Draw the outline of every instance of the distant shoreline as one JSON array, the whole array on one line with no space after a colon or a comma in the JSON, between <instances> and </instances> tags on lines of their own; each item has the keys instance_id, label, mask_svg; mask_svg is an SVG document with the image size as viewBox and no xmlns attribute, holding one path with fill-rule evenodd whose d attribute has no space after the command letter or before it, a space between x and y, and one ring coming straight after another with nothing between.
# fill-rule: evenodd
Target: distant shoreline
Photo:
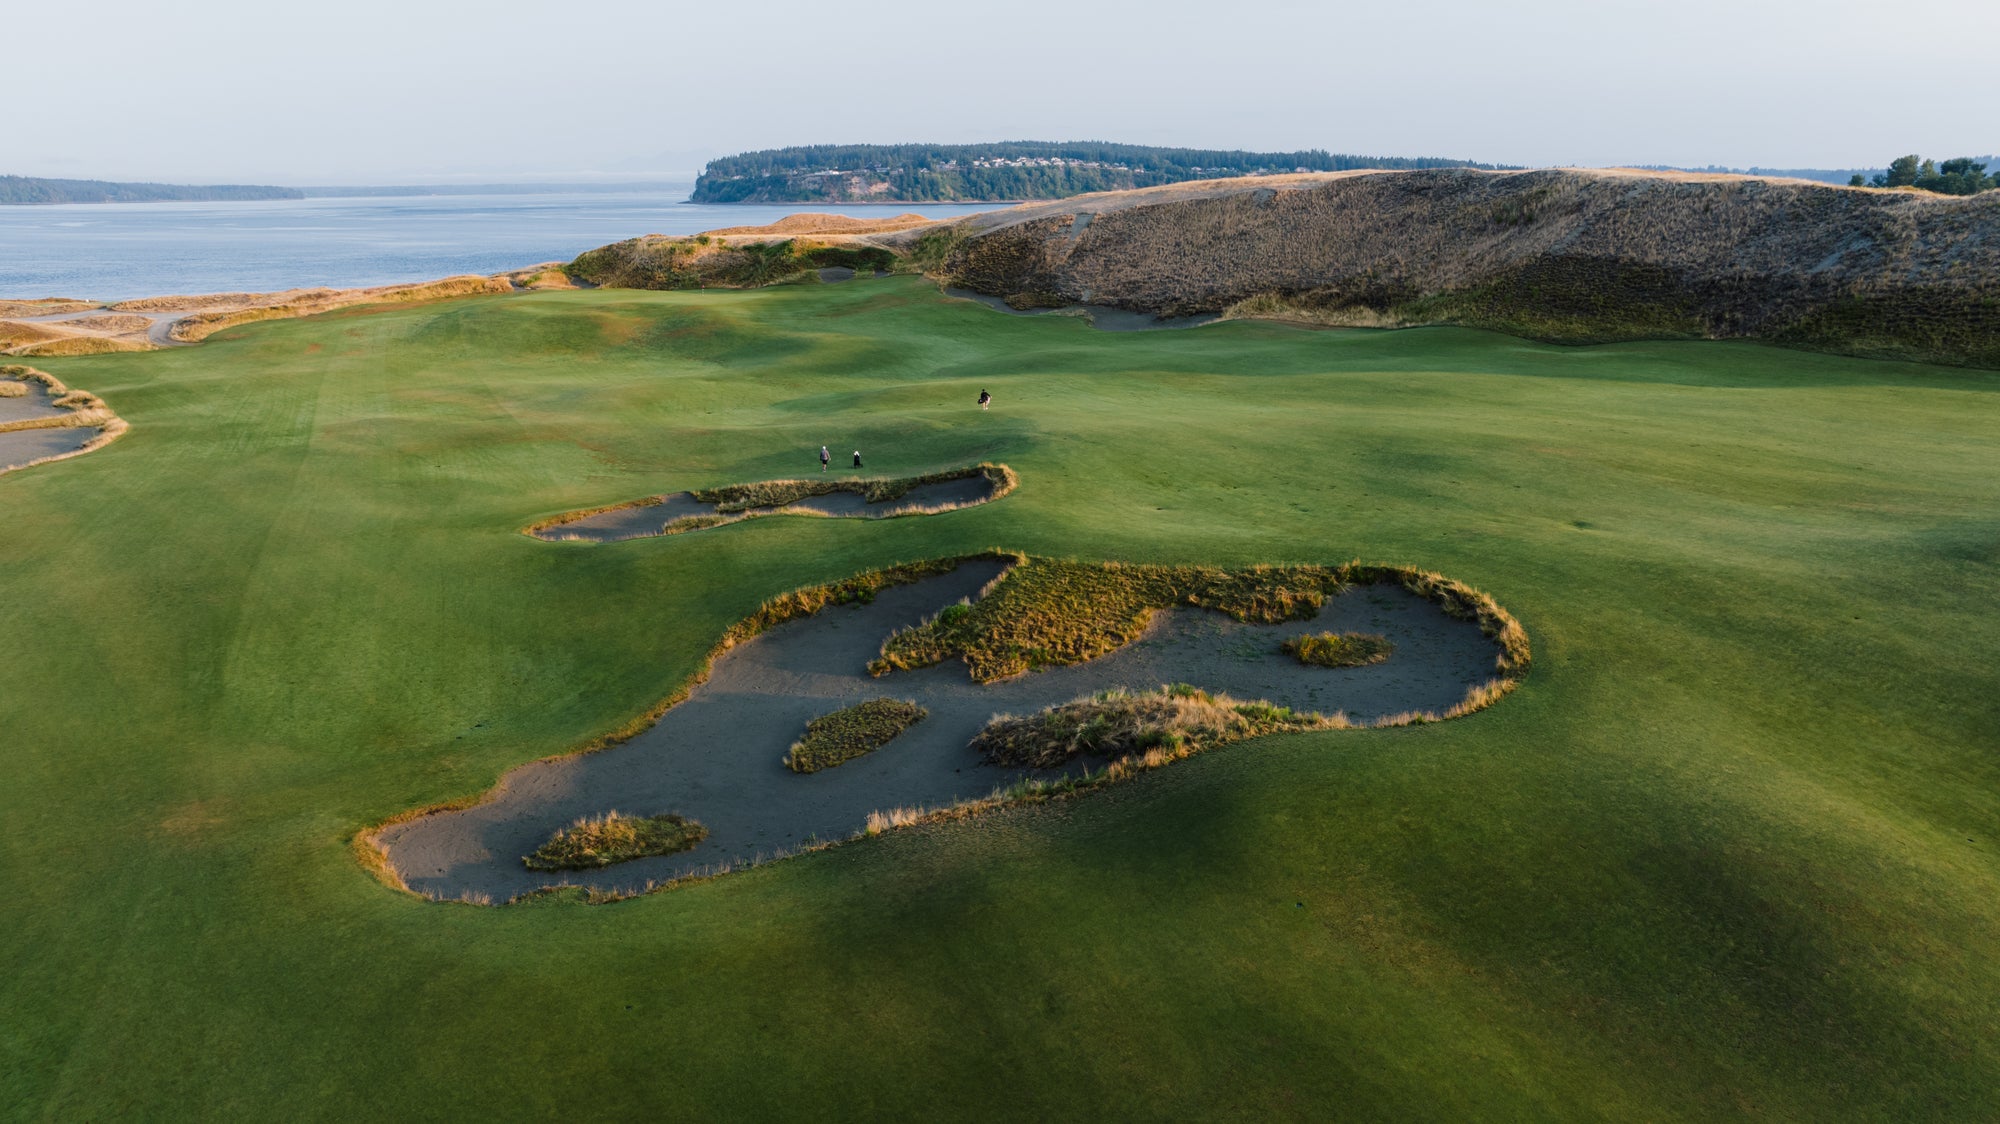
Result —
<instances>
[{"instance_id":1,"label":"distant shoreline","mask_svg":"<svg viewBox=\"0 0 2000 1124\"><path fill-rule=\"evenodd\" d=\"M52 194L58 191L93 192L93 197L13 198L29 189L20 187L23 178L0 176L0 206L49 206L151 203L294 202L312 199L364 198L411 198L475 196L653 193L689 193L692 187L687 181L602 184L476 184L445 186L401 185L276 187L224 185L194 186L106 183L100 187L47 189ZM39 184L87 183L92 181L32 181ZM138 190L158 187L162 191L147 193Z\"/></svg>"}]
</instances>

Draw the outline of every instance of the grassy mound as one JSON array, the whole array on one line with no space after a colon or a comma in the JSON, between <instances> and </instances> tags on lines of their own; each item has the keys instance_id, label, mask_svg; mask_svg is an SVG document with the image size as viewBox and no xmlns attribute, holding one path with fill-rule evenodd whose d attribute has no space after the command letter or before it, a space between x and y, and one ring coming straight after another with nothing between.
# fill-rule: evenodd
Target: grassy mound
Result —
<instances>
[{"instance_id":1,"label":"grassy mound","mask_svg":"<svg viewBox=\"0 0 2000 1124\"><path fill-rule=\"evenodd\" d=\"M1282 650L1304 664L1332 668L1345 668L1363 666L1386 661L1393 651L1393 643L1380 634L1323 632L1318 634L1306 634L1286 640L1281 646Z\"/></svg>"},{"instance_id":2,"label":"grassy mound","mask_svg":"<svg viewBox=\"0 0 2000 1124\"><path fill-rule=\"evenodd\" d=\"M1080 204L1040 204L959 220L953 241L932 229L891 237L917 252L921 239L950 248L926 267L943 279L1027 308L1087 300L1167 316L1214 312L1367 328L1457 324L1570 343L1672 338L1757 338L1797 346L2000 368L1999 316L2000 194L1954 197L1729 176L1549 169L1503 173L1456 169L1360 174L1307 182L1248 177L1200 189L1121 192Z\"/></svg>"},{"instance_id":3,"label":"grassy mound","mask_svg":"<svg viewBox=\"0 0 2000 1124\"><path fill-rule=\"evenodd\" d=\"M929 711L913 702L879 697L820 717L808 723L804 737L792 745L783 762L794 772L809 773L833 767L885 745L910 726L924 718Z\"/></svg>"},{"instance_id":4,"label":"grassy mound","mask_svg":"<svg viewBox=\"0 0 2000 1124\"><path fill-rule=\"evenodd\" d=\"M692 848L706 838L707 830L702 824L671 814L640 818L627 816L614 811L603 816L583 819L560 831L522 861L529 869L539 871L578 870L599 868L643 857L671 854Z\"/></svg>"},{"instance_id":5,"label":"grassy mound","mask_svg":"<svg viewBox=\"0 0 2000 1124\"><path fill-rule=\"evenodd\" d=\"M1176 757L1248 737L1288 731L1343 728L1349 724L1342 718L1305 714L1259 702L1242 702L1182 684L1142 693L1114 689L1022 717L997 715L971 743L987 760L1001 765L1055 768L1078 756L1119 757L1162 751Z\"/></svg>"}]
</instances>

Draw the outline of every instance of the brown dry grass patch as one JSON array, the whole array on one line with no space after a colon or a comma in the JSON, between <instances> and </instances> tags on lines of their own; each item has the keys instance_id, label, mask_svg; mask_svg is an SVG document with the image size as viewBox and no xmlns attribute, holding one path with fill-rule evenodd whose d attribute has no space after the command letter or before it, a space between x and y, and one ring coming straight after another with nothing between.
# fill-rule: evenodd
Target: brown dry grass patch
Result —
<instances>
[{"instance_id":1,"label":"brown dry grass patch","mask_svg":"<svg viewBox=\"0 0 2000 1124\"><path fill-rule=\"evenodd\" d=\"M762 226L727 227L704 232L710 236L803 235L890 233L925 225L932 221L917 213L905 213L887 219L857 218L832 213L798 213Z\"/></svg>"},{"instance_id":2,"label":"brown dry grass patch","mask_svg":"<svg viewBox=\"0 0 2000 1124\"><path fill-rule=\"evenodd\" d=\"M101 302L64 298L40 298L23 300L0 300L0 319L54 315L92 310L105 307Z\"/></svg>"},{"instance_id":3,"label":"brown dry grass patch","mask_svg":"<svg viewBox=\"0 0 2000 1124\"><path fill-rule=\"evenodd\" d=\"M341 290L304 290L281 294L230 294L209 304L187 304L204 298L154 298L112 306L117 309L176 310L183 307L203 308L175 322L168 337L182 343L198 342L230 327L266 320L296 318L368 304L416 303L483 294L513 292L513 285L503 277L465 275L417 284ZM258 297L275 298L266 303L255 303Z\"/></svg>"},{"instance_id":4,"label":"brown dry grass patch","mask_svg":"<svg viewBox=\"0 0 2000 1124\"><path fill-rule=\"evenodd\" d=\"M1350 724L1344 715L1326 716L1298 713L1262 702L1243 702L1182 684L1142 693L1113 689L1021 717L997 714L971 743L985 759L998 765L1055 769L1082 755L1117 758L1156 751L1164 757L1182 756L1238 740L1272 733L1347 728Z\"/></svg>"}]
</instances>

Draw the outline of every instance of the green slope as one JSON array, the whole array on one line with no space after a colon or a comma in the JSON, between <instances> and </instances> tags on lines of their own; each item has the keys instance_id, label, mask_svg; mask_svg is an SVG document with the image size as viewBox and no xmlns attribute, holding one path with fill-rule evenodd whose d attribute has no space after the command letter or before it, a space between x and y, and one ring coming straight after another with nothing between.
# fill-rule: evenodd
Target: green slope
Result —
<instances>
[{"instance_id":1,"label":"green slope","mask_svg":"<svg viewBox=\"0 0 2000 1124\"><path fill-rule=\"evenodd\" d=\"M46 362L64 380L104 395L134 430L102 453L0 478L0 766L1 1115L12 1118L663 1115L1306 1117L1977 1118L2000 1081L2000 431L1996 376L1699 342L1564 349L1463 330L1338 334L1234 323L1175 333L1100 334L1069 318L1009 318L900 279L736 293L549 292L257 325L193 349ZM1537 668L1521 692L1472 719L1412 729L1273 738L1231 747L1081 800L893 835L616 906L496 909L428 904L384 889L349 854L355 830L406 807L481 791L507 768L621 724L685 678L718 631L772 593L882 564L997 545L1057 556L1221 563L1378 559L1427 565L1493 592L1531 631ZM1007 501L927 520L758 520L707 534L582 548L518 535L535 517L668 490L807 472L820 444L864 450L876 474L1004 460L1024 481Z\"/></svg>"}]
</instances>

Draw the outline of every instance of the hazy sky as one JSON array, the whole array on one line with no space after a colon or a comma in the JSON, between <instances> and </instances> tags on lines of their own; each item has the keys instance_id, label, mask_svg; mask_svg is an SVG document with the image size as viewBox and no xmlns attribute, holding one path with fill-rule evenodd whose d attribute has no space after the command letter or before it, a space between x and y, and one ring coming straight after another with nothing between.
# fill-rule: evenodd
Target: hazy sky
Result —
<instances>
[{"instance_id":1,"label":"hazy sky","mask_svg":"<svg viewBox=\"0 0 2000 1124\"><path fill-rule=\"evenodd\" d=\"M13 4L4 18L10 127L0 173L188 182L369 183L600 173L624 178L693 171L706 156L793 143L1093 139L1172 145L1454 157L1532 165L1642 163L1836 167L1877 166L1906 150L1942 157L2000 151L2000 123L1990 111L2000 86L2000 4L1990 0L1426 0L1309 3L1292 0L989 2L642 0L346 0L338 5L192 0L175 5L98 0L90 5Z\"/></svg>"}]
</instances>

